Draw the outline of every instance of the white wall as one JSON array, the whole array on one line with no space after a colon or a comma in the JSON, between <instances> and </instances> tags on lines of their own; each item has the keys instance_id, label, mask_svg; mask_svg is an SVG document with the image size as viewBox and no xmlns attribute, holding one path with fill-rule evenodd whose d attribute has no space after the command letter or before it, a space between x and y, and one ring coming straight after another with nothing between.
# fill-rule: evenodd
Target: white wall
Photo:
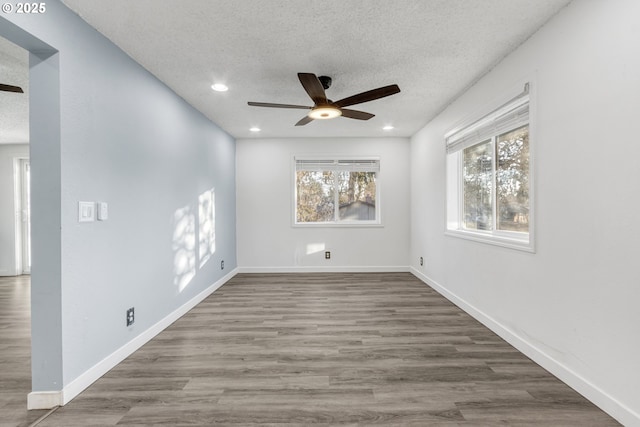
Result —
<instances>
[{"instance_id":1,"label":"white wall","mask_svg":"<svg viewBox=\"0 0 640 427\"><path fill-rule=\"evenodd\" d=\"M303 139L242 139L237 141L237 212L238 264L242 271L341 271L406 270L409 244L409 173L408 169L409 141L405 138L360 138L338 139L307 138ZM292 158L297 154L380 156L380 190L382 227L351 228L335 227L310 228L292 226L293 208L293 173ZM324 260L324 250L331 251L331 260Z\"/></svg>"},{"instance_id":2,"label":"white wall","mask_svg":"<svg viewBox=\"0 0 640 427\"><path fill-rule=\"evenodd\" d=\"M15 205L14 188L15 183L14 170L14 159L19 158L29 158L29 146L26 144L0 144L0 276L11 276L20 274L22 269L17 267L16 246L16 240L20 238L17 234L15 213L17 208Z\"/></svg>"},{"instance_id":3,"label":"white wall","mask_svg":"<svg viewBox=\"0 0 640 427\"><path fill-rule=\"evenodd\" d=\"M637 137L637 115L640 110L640 25L640 2L633 0L609 1L575 1L411 139L411 214L412 218L411 261L414 272L482 320L548 369L627 425L640 425L640 309L640 273L636 265L640 235L640 143ZM532 139L534 145L536 205L536 254L527 253L445 236L445 156L443 135L461 120L474 114L517 82L531 78L536 103ZM425 267L418 266L418 257L425 257Z\"/></svg>"}]
</instances>

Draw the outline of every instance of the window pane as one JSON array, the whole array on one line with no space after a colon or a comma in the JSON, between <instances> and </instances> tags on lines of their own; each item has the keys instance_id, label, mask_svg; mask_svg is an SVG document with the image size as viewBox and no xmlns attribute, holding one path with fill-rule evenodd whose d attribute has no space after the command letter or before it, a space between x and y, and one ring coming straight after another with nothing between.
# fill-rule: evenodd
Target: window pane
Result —
<instances>
[{"instance_id":1,"label":"window pane","mask_svg":"<svg viewBox=\"0 0 640 427\"><path fill-rule=\"evenodd\" d=\"M376 220L376 172L360 172L338 171L339 201L339 219L351 221L372 221Z\"/></svg>"},{"instance_id":2,"label":"window pane","mask_svg":"<svg viewBox=\"0 0 640 427\"><path fill-rule=\"evenodd\" d=\"M496 145L498 163L496 172L497 192L497 229L502 230L525 232L529 232L529 142L528 125L499 136Z\"/></svg>"},{"instance_id":3,"label":"window pane","mask_svg":"<svg viewBox=\"0 0 640 427\"><path fill-rule=\"evenodd\" d=\"M490 140L465 149L463 155L463 190L464 194L463 207L463 225L465 229L491 230L493 222L492 213L492 190L493 174L491 141Z\"/></svg>"},{"instance_id":4,"label":"window pane","mask_svg":"<svg viewBox=\"0 0 640 427\"><path fill-rule=\"evenodd\" d=\"M334 220L334 188L333 184L334 180L334 172L330 171L296 171L296 178L297 199L296 204L296 222L325 222Z\"/></svg>"}]
</instances>

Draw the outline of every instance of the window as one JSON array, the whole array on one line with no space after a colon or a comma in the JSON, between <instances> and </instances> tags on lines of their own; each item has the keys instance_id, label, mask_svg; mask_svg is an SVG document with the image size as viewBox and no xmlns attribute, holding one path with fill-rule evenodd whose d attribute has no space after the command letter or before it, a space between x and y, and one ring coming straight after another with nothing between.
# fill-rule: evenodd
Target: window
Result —
<instances>
[{"instance_id":1,"label":"window","mask_svg":"<svg viewBox=\"0 0 640 427\"><path fill-rule=\"evenodd\" d=\"M529 132L529 93L527 84L524 91L485 117L457 130L450 132L446 138L447 152L447 234L533 251L532 201Z\"/></svg>"},{"instance_id":2,"label":"window","mask_svg":"<svg viewBox=\"0 0 640 427\"><path fill-rule=\"evenodd\" d=\"M321 159L295 158L295 224L354 225L380 224L378 183L379 167L379 159Z\"/></svg>"}]
</instances>

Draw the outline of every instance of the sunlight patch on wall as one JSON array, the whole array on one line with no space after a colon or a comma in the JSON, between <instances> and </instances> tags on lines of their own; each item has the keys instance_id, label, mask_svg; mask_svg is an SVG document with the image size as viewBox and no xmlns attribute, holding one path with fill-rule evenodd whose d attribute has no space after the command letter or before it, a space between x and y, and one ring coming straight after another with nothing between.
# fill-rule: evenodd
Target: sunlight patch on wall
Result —
<instances>
[{"instance_id":1,"label":"sunlight patch on wall","mask_svg":"<svg viewBox=\"0 0 640 427\"><path fill-rule=\"evenodd\" d=\"M325 243L311 243L306 245L306 255L308 255L320 252L325 250Z\"/></svg>"},{"instance_id":2,"label":"sunlight patch on wall","mask_svg":"<svg viewBox=\"0 0 640 427\"><path fill-rule=\"evenodd\" d=\"M175 211L174 216L173 250L174 252L174 283L180 292L186 288L196 274L196 226L195 215L192 207L188 205Z\"/></svg>"},{"instance_id":3,"label":"sunlight patch on wall","mask_svg":"<svg viewBox=\"0 0 640 427\"><path fill-rule=\"evenodd\" d=\"M174 259L174 283L180 293L187 287L196 275L198 270L204 267L214 254L216 249L215 232L215 192L213 188L200 194L197 203L190 204L178 209L174 212L172 244Z\"/></svg>"},{"instance_id":4,"label":"sunlight patch on wall","mask_svg":"<svg viewBox=\"0 0 640 427\"><path fill-rule=\"evenodd\" d=\"M199 197L199 207L198 211L199 225L199 267L202 268L209 260L215 252L215 193L213 189L203 192Z\"/></svg>"}]
</instances>

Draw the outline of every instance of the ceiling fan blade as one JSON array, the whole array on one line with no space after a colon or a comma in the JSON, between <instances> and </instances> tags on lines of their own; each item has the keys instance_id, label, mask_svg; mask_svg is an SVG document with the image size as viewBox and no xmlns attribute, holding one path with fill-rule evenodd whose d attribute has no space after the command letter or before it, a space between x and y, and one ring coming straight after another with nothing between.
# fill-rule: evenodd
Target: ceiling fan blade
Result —
<instances>
[{"instance_id":1,"label":"ceiling fan blade","mask_svg":"<svg viewBox=\"0 0 640 427\"><path fill-rule=\"evenodd\" d=\"M19 93L24 93L23 89L21 87L8 85L2 84L0 84L0 91L14 92Z\"/></svg>"},{"instance_id":2,"label":"ceiling fan blade","mask_svg":"<svg viewBox=\"0 0 640 427\"><path fill-rule=\"evenodd\" d=\"M314 120L314 119L308 116L305 116L299 121L294 125L297 126L302 126L307 124Z\"/></svg>"},{"instance_id":3,"label":"ceiling fan blade","mask_svg":"<svg viewBox=\"0 0 640 427\"><path fill-rule=\"evenodd\" d=\"M314 101L315 105L323 105L328 103L324 89L321 83L315 74L309 73L298 73L298 76L301 83L305 90L311 98Z\"/></svg>"},{"instance_id":4,"label":"ceiling fan blade","mask_svg":"<svg viewBox=\"0 0 640 427\"><path fill-rule=\"evenodd\" d=\"M361 120L368 120L374 117L375 115L373 114L361 111L348 109L341 109L342 115L344 117Z\"/></svg>"},{"instance_id":5,"label":"ceiling fan blade","mask_svg":"<svg viewBox=\"0 0 640 427\"><path fill-rule=\"evenodd\" d=\"M398 85L394 84L360 93L334 102L334 105L341 107L349 106L374 100L395 94L400 92Z\"/></svg>"},{"instance_id":6,"label":"ceiling fan blade","mask_svg":"<svg viewBox=\"0 0 640 427\"><path fill-rule=\"evenodd\" d=\"M248 105L253 106L263 107L282 108L303 109L311 109L312 107L298 105L284 104L271 103L255 102L248 102Z\"/></svg>"}]
</instances>

